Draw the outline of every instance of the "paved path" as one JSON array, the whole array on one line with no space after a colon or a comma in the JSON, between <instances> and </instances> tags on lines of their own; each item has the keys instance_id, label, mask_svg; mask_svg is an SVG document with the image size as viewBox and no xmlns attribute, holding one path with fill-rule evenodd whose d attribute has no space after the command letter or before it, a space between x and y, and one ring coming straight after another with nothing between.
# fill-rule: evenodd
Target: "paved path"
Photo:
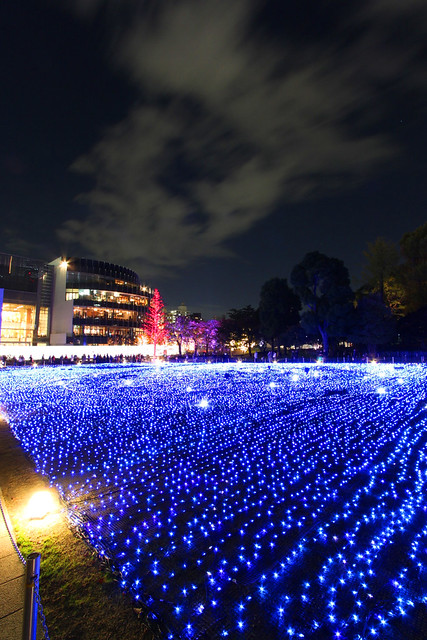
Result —
<instances>
[{"instance_id":1,"label":"paved path","mask_svg":"<svg viewBox=\"0 0 427 640\"><path fill-rule=\"evenodd\" d=\"M6 521L0 511L0 636L1 640L20 640L22 636L25 567L19 558L16 551L13 546L7 529L6 522L10 531L13 531L7 512L4 500L0 489L0 498Z\"/></svg>"},{"instance_id":2,"label":"paved path","mask_svg":"<svg viewBox=\"0 0 427 640\"><path fill-rule=\"evenodd\" d=\"M19 444L4 421L0 419L0 499L5 518L0 509L0 640L22 640L25 567L19 558L9 536L8 529L14 537L13 528L7 511L6 500L1 490L2 488L8 500L12 500L21 505L22 499L18 491L28 491L28 479L31 478L31 486L37 489L41 482L33 471L28 469L29 465ZM38 623L37 638L44 638L40 619Z\"/></svg>"}]
</instances>

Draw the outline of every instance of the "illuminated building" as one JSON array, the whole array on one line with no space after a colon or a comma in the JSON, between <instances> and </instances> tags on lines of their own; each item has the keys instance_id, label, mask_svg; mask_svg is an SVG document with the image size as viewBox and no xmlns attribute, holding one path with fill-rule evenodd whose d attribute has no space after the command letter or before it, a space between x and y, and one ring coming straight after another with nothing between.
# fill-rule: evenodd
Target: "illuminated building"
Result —
<instances>
[{"instance_id":1,"label":"illuminated building","mask_svg":"<svg viewBox=\"0 0 427 640\"><path fill-rule=\"evenodd\" d=\"M42 261L0 253L0 343L5 344L49 344L53 345L78 344L136 344L142 339L144 314L152 296L152 290L141 283L137 273L124 267L106 262L81 258L58 258L48 264Z\"/></svg>"},{"instance_id":2,"label":"illuminated building","mask_svg":"<svg viewBox=\"0 0 427 640\"><path fill-rule=\"evenodd\" d=\"M48 343L49 337L50 318L54 269L43 261L6 254L0 254L0 343L5 344L14 344L18 343L27 344Z\"/></svg>"},{"instance_id":3,"label":"illuminated building","mask_svg":"<svg viewBox=\"0 0 427 640\"><path fill-rule=\"evenodd\" d=\"M77 344L136 344L142 337L142 328L145 312L152 296L152 290L142 284L136 273L124 267L101 261L73 257L66 259L58 258L51 263L55 271L55 284L52 314L51 344L64 344L65 340Z\"/></svg>"},{"instance_id":4,"label":"illuminated building","mask_svg":"<svg viewBox=\"0 0 427 640\"><path fill-rule=\"evenodd\" d=\"M176 321L177 317L186 317L189 315L187 306L183 303L182 303L175 309L171 310L166 313L167 321L173 324Z\"/></svg>"}]
</instances>

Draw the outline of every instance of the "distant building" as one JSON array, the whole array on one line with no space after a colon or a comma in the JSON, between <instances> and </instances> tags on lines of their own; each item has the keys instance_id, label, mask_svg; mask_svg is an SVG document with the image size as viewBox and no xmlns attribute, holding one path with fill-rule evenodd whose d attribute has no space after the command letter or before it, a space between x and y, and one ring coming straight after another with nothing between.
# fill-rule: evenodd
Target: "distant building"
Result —
<instances>
[{"instance_id":1,"label":"distant building","mask_svg":"<svg viewBox=\"0 0 427 640\"><path fill-rule=\"evenodd\" d=\"M55 345L76 344L137 344L142 337L145 311L152 297L152 290L141 283L136 273L124 267L105 262L80 258L58 258L50 263L0 253L0 343L47 344Z\"/></svg>"},{"instance_id":2,"label":"distant building","mask_svg":"<svg viewBox=\"0 0 427 640\"><path fill-rule=\"evenodd\" d=\"M180 316L186 317L188 314L188 310L187 306L183 303L181 303L177 308L166 312L166 318L168 322L173 323L175 322L177 317Z\"/></svg>"},{"instance_id":3,"label":"distant building","mask_svg":"<svg viewBox=\"0 0 427 640\"><path fill-rule=\"evenodd\" d=\"M52 292L54 269L42 261L8 254L0 254L0 342L4 344L49 344L51 312Z\"/></svg>"},{"instance_id":4,"label":"distant building","mask_svg":"<svg viewBox=\"0 0 427 640\"><path fill-rule=\"evenodd\" d=\"M202 314L199 312L188 313L188 308L183 302L178 308L166 312L166 320L171 324L175 323L177 317L187 317L194 321L198 322L202 320Z\"/></svg>"},{"instance_id":5,"label":"distant building","mask_svg":"<svg viewBox=\"0 0 427 640\"><path fill-rule=\"evenodd\" d=\"M188 310L187 306L183 303L181 303L178 307L177 311L179 316L187 316L188 314Z\"/></svg>"}]
</instances>

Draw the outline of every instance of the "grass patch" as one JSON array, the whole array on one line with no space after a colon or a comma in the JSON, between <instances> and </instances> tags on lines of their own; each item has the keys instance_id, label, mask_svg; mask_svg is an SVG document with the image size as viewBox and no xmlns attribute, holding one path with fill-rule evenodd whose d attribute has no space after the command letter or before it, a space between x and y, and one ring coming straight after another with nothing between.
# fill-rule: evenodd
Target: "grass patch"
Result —
<instances>
[{"instance_id":1,"label":"grass patch","mask_svg":"<svg viewBox=\"0 0 427 640\"><path fill-rule=\"evenodd\" d=\"M41 553L40 592L50 636L56 640L103 640L132 639L152 640L152 634L135 613L127 595L120 592L118 584L110 570L101 567L93 551L85 542L74 535L63 521L46 531L39 525L34 525L14 517L14 525L18 545L24 558L33 552Z\"/></svg>"}]
</instances>

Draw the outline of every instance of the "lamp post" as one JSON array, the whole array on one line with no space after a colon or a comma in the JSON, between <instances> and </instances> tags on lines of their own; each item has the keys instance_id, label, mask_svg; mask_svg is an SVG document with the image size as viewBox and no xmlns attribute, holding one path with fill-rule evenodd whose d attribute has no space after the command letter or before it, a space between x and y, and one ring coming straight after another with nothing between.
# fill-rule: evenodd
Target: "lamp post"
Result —
<instances>
[{"instance_id":1,"label":"lamp post","mask_svg":"<svg viewBox=\"0 0 427 640\"><path fill-rule=\"evenodd\" d=\"M32 553L27 557L26 568L25 597L24 602L24 610L23 627L22 640L36 640L37 628L38 596L38 588L40 573L40 559L41 557L39 553Z\"/></svg>"}]
</instances>

